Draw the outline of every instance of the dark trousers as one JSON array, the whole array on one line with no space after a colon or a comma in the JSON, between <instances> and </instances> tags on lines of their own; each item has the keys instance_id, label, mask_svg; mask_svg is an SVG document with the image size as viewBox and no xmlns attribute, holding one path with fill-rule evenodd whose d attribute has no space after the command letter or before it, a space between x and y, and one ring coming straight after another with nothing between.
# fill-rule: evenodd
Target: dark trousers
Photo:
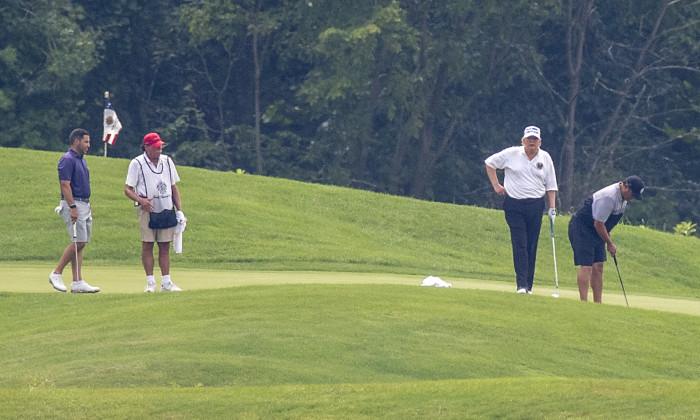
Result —
<instances>
[{"instance_id":1,"label":"dark trousers","mask_svg":"<svg viewBox=\"0 0 700 420\"><path fill-rule=\"evenodd\" d=\"M505 213L505 217L510 229L512 246L513 260L516 276L517 288L532 289L535 269L537 249L545 203L542 198L519 200L506 196L503 207Z\"/></svg>"}]
</instances>

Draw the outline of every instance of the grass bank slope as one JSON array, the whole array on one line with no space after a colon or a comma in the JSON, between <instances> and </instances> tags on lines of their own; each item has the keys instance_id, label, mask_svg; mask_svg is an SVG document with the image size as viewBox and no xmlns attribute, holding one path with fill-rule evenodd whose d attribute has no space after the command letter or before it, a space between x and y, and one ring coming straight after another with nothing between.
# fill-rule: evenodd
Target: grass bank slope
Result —
<instances>
[{"instance_id":1,"label":"grass bank slope","mask_svg":"<svg viewBox=\"0 0 700 420\"><path fill-rule=\"evenodd\" d=\"M257 176L215 172L182 166L180 188L188 221L183 254L173 256L173 267L202 267L231 270L333 271L391 273L513 281L509 233L501 211L423 201L368 192ZM0 233L0 261L19 264L44 265L50 270L67 242L67 234L59 218L53 211L59 200L56 166L60 153L0 148L0 192L7 199L0 202L0 213L6 217L6 227ZM700 244L696 238L686 238L632 226L619 226L613 233L619 252L620 268L628 293L700 298ZM93 241L85 250L86 265L123 266L140 266L140 248L134 208L123 192L128 160L88 156L87 160L91 172L94 219ZM575 289L575 269L566 231L567 217L559 217L555 226L560 286ZM552 285L554 280L549 225L543 222L535 284ZM614 268L609 264L605 274L608 284L618 283Z\"/></svg>"}]
</instances>

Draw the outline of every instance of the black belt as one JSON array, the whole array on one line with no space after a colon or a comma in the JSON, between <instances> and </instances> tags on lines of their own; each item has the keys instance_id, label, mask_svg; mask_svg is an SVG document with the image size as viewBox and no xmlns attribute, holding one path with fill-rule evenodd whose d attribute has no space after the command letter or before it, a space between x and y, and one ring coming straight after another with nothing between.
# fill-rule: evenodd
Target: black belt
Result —
<instances>
[{"instance_id":1,"label":"black belt","mask_svg":"<svg viewBox=\"0 0 700 420\"><path fill-rule=\"evenodd\" d=\"M73 197L74 201L78 201L82 202L89 203L89 198L83 198L77 197Z\"/></svg>"},{"instance_id":2,"label":"black belt","mask_svg":"<svg viewBox=\"0 0 700 420\"><path fill-rule=\"evenodd\" d=\"M517 199L513 198L506 194L505 198L510 200L518 202L522 204L529 204L537 202L541 200L543 200L544 196L539 198L535 198Z\"/></svg>"}]
</instances>

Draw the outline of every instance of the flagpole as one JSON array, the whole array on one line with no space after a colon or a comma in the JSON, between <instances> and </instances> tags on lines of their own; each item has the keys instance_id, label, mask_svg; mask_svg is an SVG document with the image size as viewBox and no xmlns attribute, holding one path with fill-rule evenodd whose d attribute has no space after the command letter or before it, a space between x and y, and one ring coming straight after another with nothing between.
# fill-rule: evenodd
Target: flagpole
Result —
<instances>
[{"instance_id":1,"label":"flagpole","mask_svg":"<svg viewBox=\"0 0 700 420\"><path fill-rule=\"evenodd\" d=\"M105 108L108 109L112 106L111 105L109 99L109 91L105 91L104 95L105 99ZM106 159L107 155L107 150L108 146L107 142L104 142L104 156Z\"/></svg>"}]
</instances>

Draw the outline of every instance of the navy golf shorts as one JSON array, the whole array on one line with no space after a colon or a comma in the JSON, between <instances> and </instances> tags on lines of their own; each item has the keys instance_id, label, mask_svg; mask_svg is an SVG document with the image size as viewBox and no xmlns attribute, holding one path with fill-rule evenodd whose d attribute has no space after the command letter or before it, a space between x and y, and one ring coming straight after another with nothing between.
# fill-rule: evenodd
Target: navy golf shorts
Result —
<instances>
[{"instance_id":1,"label":"navy golf shorts","mask_svg":"<svg viewBox=\"0 0 700 420\"><path fill-rule=\"evenodd\" d=\"M574 262L576 266L592 266L594 263L606 261L606 252L605 243L600 237L597 232L584 224L576 217L572 217L568 227L568 232L569 238L574 254Z\"/></svg>"}]
</instances>

